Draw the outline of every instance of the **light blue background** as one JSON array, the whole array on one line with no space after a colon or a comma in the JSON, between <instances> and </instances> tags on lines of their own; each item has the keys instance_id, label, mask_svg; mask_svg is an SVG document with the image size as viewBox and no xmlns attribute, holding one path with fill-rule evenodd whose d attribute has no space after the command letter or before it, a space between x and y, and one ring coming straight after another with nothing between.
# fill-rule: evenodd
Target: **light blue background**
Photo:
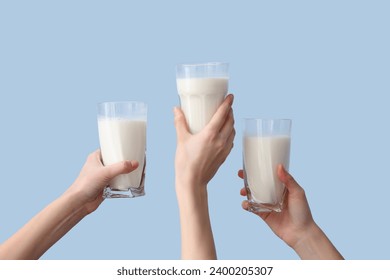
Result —
<instances>
[{"instance_id":1,"label":"light blue background","mask_svg":"<svg viewBox=\"0 0 390 280\"><path fill-rule=\"evenodd\" d=\"M291 172L306 190L314 218L345 257L349 259L390 259L389 201L390 115L388 96L390 91L389 1L199 1L0 1L0 122L1 126L0 153L1 157L0 242L4 241L46 205L62 194L76 178L88 154L98 148L96 117L96 102L119 100L143 100L149 104L148 129L148 165L145 198L105 201L97 211L86 218L44 255L43 259L180 259L180 241L178 211L174 187L174 172L173 165L176 142L172 110L179 102L176 90L174 66L181 62L229 61L231 65L230 91L236 95L234 107L237 134L234 149L209 186L210 212L219 259L298 259L297 255L286 245L257 217L242 210L239 190L244 184L235 174L241 166L242 117L280 117L293 119Z\"/></svg>"}]
</instances>

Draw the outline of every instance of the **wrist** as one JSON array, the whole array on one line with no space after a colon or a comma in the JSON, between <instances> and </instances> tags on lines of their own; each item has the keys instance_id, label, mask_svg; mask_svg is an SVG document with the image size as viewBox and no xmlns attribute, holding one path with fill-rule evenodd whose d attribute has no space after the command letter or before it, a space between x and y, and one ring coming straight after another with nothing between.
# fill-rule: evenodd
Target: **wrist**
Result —
<instances>
[{"instance_id":1,"label":"wrist","mask_svg":"<svg viewBox=\"0 0 390 280\"><path fill-rule=\"evenodd\" d=\"M199 182L189 177L184 177L176 176L176 191L179 207L182 211L184 207L185 208L190 209L195 208L197 209L207 207L208 201L207 185Z\"/></svg>"},{"instance_id":2,"label":"wrist","mask_svg":"<svg viewBox=\"0 0 390 280\"><path fill-rule=\"evenodd\" d=\"M75 190L72 189L72 186L70 189L61 195L59 199L63 201L66 205L68 205L71 210L71 212L76 213L82 218L86 216L91 213L91 212L86 205L87 205L83 196L82 192L78 191L78 188L75 188Z\"/></svg>"},{"instance_id":3,"label":"wrist","mask_svg":"<svg viewBox=\"0 0 390 280\"><path fill-rule=\"evenodd\" d=\"M341 255L333 245L318 225L314 221L305 231L301 236L303 236L292 246L291 246L301 259L344 259Z\"/></svg>"},{"instance_id":4,"label":"wrist","mask_svg":"<svg viewBox=\"0 0 390 280\"><path fill-rule=\"evenodd\" d=\"M318 237L319 231L320 230L316 223L314 221L308 225L297 234L299 237L290 244L287 244L291 247L296 251L298 250L306 244L313 241Z\"/></svg>"},{"instance_id":5,"label":"wrist","mask_svg":"<svg viewBox=\"0 0 390 280\"><path fill-rule=\"evenodd\" d=\"M178 193L182 193L188 195L207 195L207 183L202 182L199 177L194 174L182 172L176 172L175 181L176 186L176 190Z\"/></svg>"}]
</instances>

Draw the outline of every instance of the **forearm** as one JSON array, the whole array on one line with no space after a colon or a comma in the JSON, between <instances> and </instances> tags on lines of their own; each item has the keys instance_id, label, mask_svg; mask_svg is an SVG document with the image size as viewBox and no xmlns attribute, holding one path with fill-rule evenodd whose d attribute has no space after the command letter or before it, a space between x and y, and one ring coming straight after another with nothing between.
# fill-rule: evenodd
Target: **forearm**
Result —
<instances>
[{"instance_id":1,"label":"forearm","mask_svg":"<svg viewBox=\"0 0 390 280\"><path fill-rule=\"evenodd\" d=\"M176 181L177 187L177 196L179 205L181 229L182 259L217 259L214 242L208 209L207 191L206 186L192 186L189 188L188 184Z\"/></svg>"},{"instance_id":2,"label":"forearm","mask_svg":"<svg viewBox=\"0 0 390 280\"><path fill-rule=\"evenodd\" d=\"M0 259L38 259L55 243L61 238L74 226L87 215L87 211L82 206L77 204L77 200L73 199L73 195L66 193L53 202L34 217L16 233L3 244L0 246Z\"/></svg>"},{"instance_id":3,"label":"forearm","mask_svg":"<svg viewBox=\"0 0 390 280\"><path fill-rule=\"evenodd\" d=\"M293 248L302 260L341 260L345 258L341 255L325 234L314 222L311 227L293 247Z\"/></svg>"}]
</instances>

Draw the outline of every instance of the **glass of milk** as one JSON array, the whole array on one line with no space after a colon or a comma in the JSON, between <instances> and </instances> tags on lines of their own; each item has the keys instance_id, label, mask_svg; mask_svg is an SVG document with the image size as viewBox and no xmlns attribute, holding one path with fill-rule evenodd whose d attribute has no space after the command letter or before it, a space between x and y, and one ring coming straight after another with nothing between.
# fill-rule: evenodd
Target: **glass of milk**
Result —
<instances>
[{"instance_id":1,"label":"glass of milk","mask_svg":"<svg viewBox=\"0 0 390 280\"><path fill-rule=\"evenodd\" d=\"M229 76L228 71L229 63L213 62L208 63L196 64L180 64L176 66L177 89L179 94L181 107L183 111L190 130L193 134L198 133L210 120L224 99L228 91L228 84Z\"/></svg>"},{"instance_id":2,"label":"glass of milk","mask_svg":"<svg viewBox=\"0 0 390 280\"><path fill-rule=\"evenodd\" d=\"M102 159L104 165L109 165L126 160L137 160L140 166L135 170L128 174L119 175L113 179L105 189L103 195L104 198L128 198L142 196L146 193L144 191L145 169L146 135L147 113L147 106L144 102L127 101L125 102L104 102L98 104L98 127L100 144Z\"/></svg>"},{"instance_id":3,"label":"glass of milk","mask_svg":"<svg viewBox=\"0 0 390 280\"><path fill-rule=\"evenodd\" d=\"M277 166L281 163L288 172L289 166L291 136L291 127L292 121L288 119L244 119L243 147L243 159L244 181L247 192L247 195L251 212L267 212L274 211L278 212L282 211L283 202L285 194L285 186L279 179L277 175Z\"/></svg>"}]
</instances>

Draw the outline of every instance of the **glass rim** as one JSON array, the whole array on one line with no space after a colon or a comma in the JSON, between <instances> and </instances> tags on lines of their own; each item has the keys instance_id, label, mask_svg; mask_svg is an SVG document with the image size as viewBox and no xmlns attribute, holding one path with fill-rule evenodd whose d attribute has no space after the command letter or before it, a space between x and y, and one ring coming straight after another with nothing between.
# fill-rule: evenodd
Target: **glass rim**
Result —
<instances>
[{"instance_id":1,"label":"glass rim","mask_svg":"<svg viewBox=\"0 0 390 280\"><path fill-rule=\"evenodd\" d=\"M208 66L212 66L223 65L223 64L227 65L230 63L226 62L208 62L204 63L180 63L175 66L180 67L191 67Z\"/></svg>"},{"instance_id":2,"label":"glass rim","mask_svg":"<svg viewBox=\"0 0 390 280\"><path fill-rule=\"evenodd\" d=\"M140 104L147 105L147 103L142 101L102 101L104 102L100 102L96 103L99 105L110 104Z\"/></svg>"},{"instance_id":3,"label":"glass rim","mask_svg":"<svg viewBox=\"0 0 390 280\"><path fill-rule=\"evenodd\" d=\"M243 118L244 121L287 121L292 122L292 119L284 118Z\"/></svg>"}]
</instances>

